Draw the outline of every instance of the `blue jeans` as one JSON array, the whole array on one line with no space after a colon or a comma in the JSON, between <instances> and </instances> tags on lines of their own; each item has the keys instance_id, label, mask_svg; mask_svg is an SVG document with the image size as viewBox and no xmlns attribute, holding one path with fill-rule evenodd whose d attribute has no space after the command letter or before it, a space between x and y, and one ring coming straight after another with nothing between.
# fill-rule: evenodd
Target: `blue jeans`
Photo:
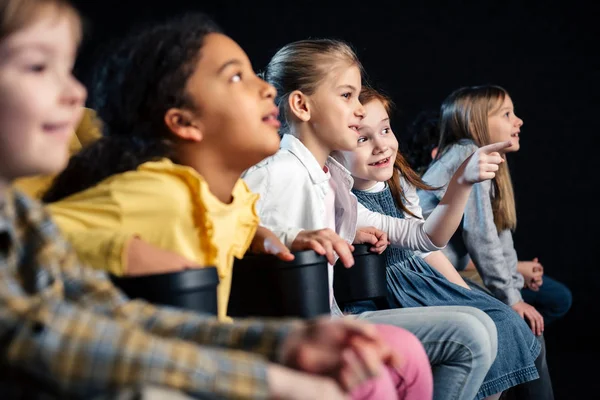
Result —
<instances>
[{"instance_id":1,"label":"blue jeans","mask_svg":"<svg viewBox=\"0 0 600 400\"><path fill-rule=\"evenodd\" d=\"M437 306L433 307L421 307L363 312L355 317L372 323L392 325L406 329L415 335L422 343L427 353L432 367L434 382L434 399L454 400L459 399L471 400L475 398L486 375L496 356L497 350L497 333L495 325L491 318L482 311L472 307L456 306Z\"/></svg>"},{"instance_id":2,"label":"blue jeans","mask_svg":"<svg viewBox=\"0 0 600 400\"><path fill-rule=\"evenodd\" d=\"M544 275L542 285L537 292L526 288L522 289L521 293L524 301L536 308L544 318L545 326L564 316L570 309L572 302L572 295L570 290L563 284L545 275Z\"/></svg>"}]
</instances>

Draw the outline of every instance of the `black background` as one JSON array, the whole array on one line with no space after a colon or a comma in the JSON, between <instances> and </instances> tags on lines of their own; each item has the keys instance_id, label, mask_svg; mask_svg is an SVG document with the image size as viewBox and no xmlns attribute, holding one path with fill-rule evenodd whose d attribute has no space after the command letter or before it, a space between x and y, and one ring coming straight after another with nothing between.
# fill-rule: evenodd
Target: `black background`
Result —
<instances>
[{"instance_id":1,"label":"black background","mask_svg":"<svg viewBox=\"0 0 600 400\"><path fill-rule=\"evenodd\" d=\"M327 37L348 40L356 49L372 81L392 95L399 108L391 124L402 142L406 125L422 110L437 109L445 96L460 86L488 83L500 84L509 91L516 107L516 112L525 122L521 132L521 151L509 157L517 199L519 225L515 235L516 247L521 260L539 257L547 274L567 284L574 293L574 305L568 316L545 330L549 363L557 399L583 399L600 392L598 361L597 299L600 292L600 268L595 252L599 247L597 207L598 180L596 176L598 139L597 117L600 70L598 22L590 7L585 9L575 2L454 2L430 1L395 2L379 1L296 1L266 2L174 0L164 1L75 1L85 19L86 32L75 73L86 83L98 51L133 25L150 18L162 17L188 10L207 11L245 49L257 70L262 69L277 49L290 41L308 38Z\"/></svg>"}]
</instances>

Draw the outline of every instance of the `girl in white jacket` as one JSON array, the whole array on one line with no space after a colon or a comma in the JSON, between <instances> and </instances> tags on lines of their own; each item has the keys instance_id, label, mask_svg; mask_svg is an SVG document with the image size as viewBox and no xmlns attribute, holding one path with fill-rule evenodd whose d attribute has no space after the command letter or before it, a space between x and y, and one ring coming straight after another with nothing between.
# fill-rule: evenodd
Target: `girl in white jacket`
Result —
<instances>
[{"instance_id":1,"label":"girl in white jacket","mask_svg":"<svg viewBox=\"0 0 600 400\"><path fill-rule=\"evenodd\" d=\"M286 45L273 57L263 77L279 91L275 101L279 106L283 137L280 152L248 170L243 176L251 189L262 196L256 207L263 225L271 229L292 251L308 241L333 264L337 255L348 268L353 265L351 244L367 241L374 244L375 250L384 248L387 238L392 244L422 251L435 251L445 246L459 224L463 208L473 183L490 178L502 160L496 151L507 144L495 145L480 149L463 166L441 207L425 223L420 220L401 220L371 212L359 205L351 190L353 182L349 172L328 155L334 151L343 150L350 151L356 148L358 128L365 113L358 99L361 88L361 66L354 52L345 43L329 40L306 40ZM434 369L434 397L449 399L474 399L490 365L481 357L469 358L468 366L452 346L458 342L481 348L482 341L489 343L492 362L496 352L496 330L492 321L478 310L470 307L427 307L416 313L399 309L363 313L359 317L403 327L414 332L424 345ZM422 331L422 326L436 323L443 329L466 314L474 317L485 326L486 335L468 338L470 326L457 324L453 341L448 340L447 331ZM342 314L332 298L332 314ZM443 314L443 322L436 320L435 313ZM330 289L334 279L330 271ZM460 372L452 366L461 364ZM387 232L387 237L380 230Z\"/></svg>"}]
</instances>

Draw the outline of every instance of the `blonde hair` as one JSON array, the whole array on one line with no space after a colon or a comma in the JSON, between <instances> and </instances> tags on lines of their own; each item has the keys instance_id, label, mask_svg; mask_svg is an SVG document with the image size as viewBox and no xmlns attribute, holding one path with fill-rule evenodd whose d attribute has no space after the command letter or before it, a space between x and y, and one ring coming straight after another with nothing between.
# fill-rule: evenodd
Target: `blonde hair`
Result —
<instances>
[{"instance_id":1,"label":"blonde hair","mask_svg":"<svg viewBox=\"0 0 600 400\"><path fill-rule=\"evenodd\" d=\"M330 70L340 62L357 66L363 72L362 66L357 56L351 47L343 41L328 39L314 39L297 41L284 46L274 55L261 75L263 79L275 87L277 91L275 102L279 108L281 125L280 133L284 134L289 131L288 115L289 117L288 100L290 95L293 91L298 90L307 95L313 94Z\"/></svg>"},{"instance_id":2,"label":"blonde hair","mask_svg":"<svg viewBox=\"0 0 600 400\"><path fill-rule=\"evenodd\" d=\"M81 38L81 22L79 14L68 0L0 0L0 41L35 22L45 11L52 11L58 16L66 15L72 20L75 35L75 39L78 43Z\"/></svg>"},{"instance_id":3,"label":"blonde hair","mask_svg":"<svg viewBox=\"0 0 600 400\"><path fill-rule=\"evenodd\" d=\"M403 212L414 217L416 216L405 206L406 198L400 182L400 177L404 177L406 181L418 189L427 190L433 190L434 188L426 184L421 178L410 166L400 151L397 150L392 177L387 182L397 207ZM391 99L381 92L365 84L362 88L359 98L360 102L365 105L373 101L380 101L389 117L392 113L394 105Z\"/></svg>"},{"instance_id":4,"label":"blonde hair","mask_svg":"<svg viewBox=\"0 0 600 400\"><path fill-rule=\"evenodd\" d=\"M440 128L440 140L436 159L440 158L451 145L461 139L472 139L479 147L491 144L489 129L488 118L499 110L505 98L509 96L506 90L498 86L490 85L460 88L445 99L441 107ZM515 202L513 186L508 166L506 162L500 165L493 182L495 192L492 198L494 221L498 232L508 229L515 231L517 222Z\"/></svg>"}]
</instances>

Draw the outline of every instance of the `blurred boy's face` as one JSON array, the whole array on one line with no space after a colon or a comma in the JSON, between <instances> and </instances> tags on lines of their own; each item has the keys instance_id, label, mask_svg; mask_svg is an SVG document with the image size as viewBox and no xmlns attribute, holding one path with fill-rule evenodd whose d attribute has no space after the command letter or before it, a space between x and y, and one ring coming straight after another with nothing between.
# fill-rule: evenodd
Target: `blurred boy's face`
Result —
<instances>
[{"instance_id":1,"label":"blurred boy's face","mask_svg":"<svg viewBox=\"0 0 600 400\"><path fill-rule=\"evenodd\" d=\"M75 128L81 116L86 95L86 89L71 75L76 53L76 43L72 18L49 11L40 14L36 21L0 41L0 182L7 182L19 177L38 174L51 174L60 171L65 165L68 158L68 145Z\"/></svg>"}]
</instances>

